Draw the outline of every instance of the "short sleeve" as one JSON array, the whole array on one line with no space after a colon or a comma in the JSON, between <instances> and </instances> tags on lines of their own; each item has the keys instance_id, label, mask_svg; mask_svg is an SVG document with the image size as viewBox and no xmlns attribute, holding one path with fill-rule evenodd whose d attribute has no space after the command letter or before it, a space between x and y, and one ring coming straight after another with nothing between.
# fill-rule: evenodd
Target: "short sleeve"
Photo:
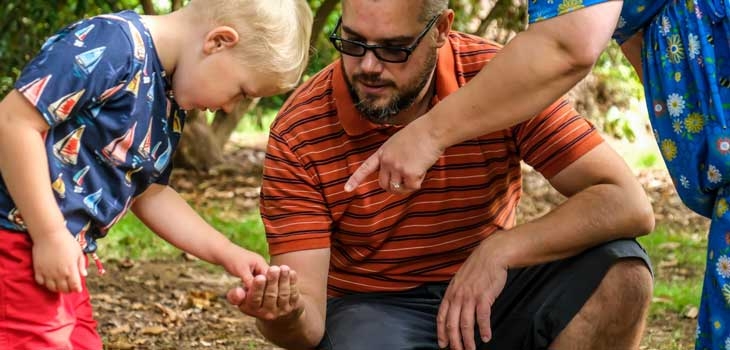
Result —
<instances>
[{"instance_id":1,"label":"short sleeve","mask_svg":"<svg viewBox=\"0 0 730 350\"><path fill-rule=\"evenodd\" d=\"M513 128L513 134L516 140L518 151L524 161L549 179L558 173L598 145L604 141L594 126L578 114L564 98L556 102L534 118L518 125Z\"/></svg>"},{"instance_id":2,"label":"short sleeve","mask_svg":"<svg viewBox=\"0 0 730 350\"><path fill-rule=\"evenodd\" d=\"M50 126L56 125L67 119L80 109L98 106L108 97L123 87L121 83L129 79L131 74L133 53L132 46L121 22L97 17L78 22L65 28L47 40L36 57L32 59L22 72L14 87L19 91L34 105Z\"/></svg>"},{"instance_id":3,"label":"short sleeve","mask_svg":"<svg viewBox=\"0 0 730 350\"><path fill-rule=\"evenodd\" d=\"M593 5L603 3L611 0L530 0L528 3L528 9L529 23L533 23L551 18Z\"/></svg>"},{"instance_id":4,"label":"short sleeve","mask_svg":"<svg viewBox=\"0 0 730 350\"><path fill-rule=\"evenodd\" d=\"M295 251L324 248L329 248L333 222L328 208L321 192L318 188L315 178L306 170L307 166L299 158L284 139L272 131L267 148L267 154L264 163L264 171L260 204L260 210L265 227L271 256Z\"/></svg>"}]
</instances>

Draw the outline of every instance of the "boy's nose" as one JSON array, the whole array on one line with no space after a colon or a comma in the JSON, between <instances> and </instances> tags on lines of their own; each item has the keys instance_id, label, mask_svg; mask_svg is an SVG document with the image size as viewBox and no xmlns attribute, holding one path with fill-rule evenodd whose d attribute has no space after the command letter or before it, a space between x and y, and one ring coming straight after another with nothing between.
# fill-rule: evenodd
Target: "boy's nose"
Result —
<instances>
[{"instance_id":1,"label":"boy's nose","mask_svg":"<svg viewBox=\"0 0 730 350\"><path fill-rule=\"evenodd\" d=\"M237 101L232 101L221 106L221 109L228 114L230 114L234 109L237 103Z\"/></svg>"}]
</instances>

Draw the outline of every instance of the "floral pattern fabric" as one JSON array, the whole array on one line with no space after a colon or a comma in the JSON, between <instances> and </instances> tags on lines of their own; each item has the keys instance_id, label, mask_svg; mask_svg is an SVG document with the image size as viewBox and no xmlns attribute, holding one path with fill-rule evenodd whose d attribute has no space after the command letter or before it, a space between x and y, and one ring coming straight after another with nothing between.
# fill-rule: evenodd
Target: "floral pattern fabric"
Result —
<instances>
[{"instance_id":1,"label":"floral pattern fabric","mask_svg":"<svg viewBox=\"0 0 730 350\"><path fill-rule=\"evenodd\" d=\"M730 215L729 211L730 193L730 106L730 23L726 12L730 10L730 0L670 0L666 1L626 0L614 36L620 43L642 30L644 42L642 58L644 84L650 119L656 139L680 197L689 208L702 215L712 219L708 242L707 265L705 273L695 349L730 349ZM559 0L530 0L530 21L543 20L603 1Z\"/></svg>"}]
</instances>

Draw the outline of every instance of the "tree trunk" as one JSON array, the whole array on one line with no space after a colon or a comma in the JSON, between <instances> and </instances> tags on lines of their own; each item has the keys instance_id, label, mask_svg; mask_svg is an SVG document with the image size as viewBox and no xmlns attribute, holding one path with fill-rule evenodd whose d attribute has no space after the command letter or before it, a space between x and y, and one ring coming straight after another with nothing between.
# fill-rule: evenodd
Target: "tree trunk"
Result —
<instances>
[{"instance_id":1,"label":"tree trunk","mask_svg":"<svg viewBox=\"0 0 730 350\"><path fill-rule=\"evenodd\" d=\"M310 43L310 47L316 47L316 43L325 27L329 15L333 12L337 5L339 1L337 0L325 0L318 8L314 16L312 28L312 33Z\"/></svg>"},{"instance_id":2,"label":"tree trunk","mask_svg":"<svg viewBox=\"0 0 730 350\"><path fill-rule=\"evenodd\" d=\"M215 139L203 112L196 110L188 111L181 141L174 156L174 166L205 171L223 162L223 157L222 148L218 147L218 143Z\"/></svg>"},{"instance_id":3,"label":"tree trunk","mask_svg":"<svg viewBox=\"0 0 730 350\"><path fill-rule=\"evenodd\" d=\"M253 99L246 99L242 101L237 105L232 113L228 114L222 111L217 111L211 126L213 135L217 146L222 150L225 144L229 139L231 135L241 120L249 110L253 109L261 98L255 98Z\"/></svg>"},{"instance_id":4,"label":"tree trunk","mask_svg":"<svg viewBox=\"0 0 730 350\"><path fill-rule=\"evenodd\" d=\"M217 111L212 125L208 124L204 111L194 110L188 112L181 142L175 154L174 162L177 167L206 171L224 162L223 148L238 124L248 111L256 105L259 99L245 99L239 103L229 115L221 111Z\"/></svg>"},{"instance_id":5,"label":"tree trunk","mask_svg":"<svg viewBox=\"0 0 730 350\"><path fill-rule=\"evenodd\" d=\"M152 0L140 0L140 2L143 8L144 13L147 15L155 15L157 14Z\"/></svg>"}]
</instances>

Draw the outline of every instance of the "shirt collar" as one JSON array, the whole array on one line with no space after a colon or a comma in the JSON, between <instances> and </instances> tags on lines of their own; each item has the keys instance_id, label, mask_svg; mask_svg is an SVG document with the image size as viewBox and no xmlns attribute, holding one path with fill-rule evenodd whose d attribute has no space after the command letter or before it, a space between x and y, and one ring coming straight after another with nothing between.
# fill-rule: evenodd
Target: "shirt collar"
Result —
<instances>
[{"instance_id":1,"label":"shirt collar","mask_svg":"<svg viewBox=\"0 0 730 350\"><path fill-rule=\"evenodd\" d=\"M340 59L334 63L333 82L333 92L338 115L340 121L346 133L351 136L357 136L376 129L388 127L387 125L382 125L370 122L355 108L352 98L349 92ZM459 85L457 81L453 49L449 39L439 50L435 77L436 81L436 96L434 96L434 104L441 100L458 89Z\"/></svg>"}]
</instances>

